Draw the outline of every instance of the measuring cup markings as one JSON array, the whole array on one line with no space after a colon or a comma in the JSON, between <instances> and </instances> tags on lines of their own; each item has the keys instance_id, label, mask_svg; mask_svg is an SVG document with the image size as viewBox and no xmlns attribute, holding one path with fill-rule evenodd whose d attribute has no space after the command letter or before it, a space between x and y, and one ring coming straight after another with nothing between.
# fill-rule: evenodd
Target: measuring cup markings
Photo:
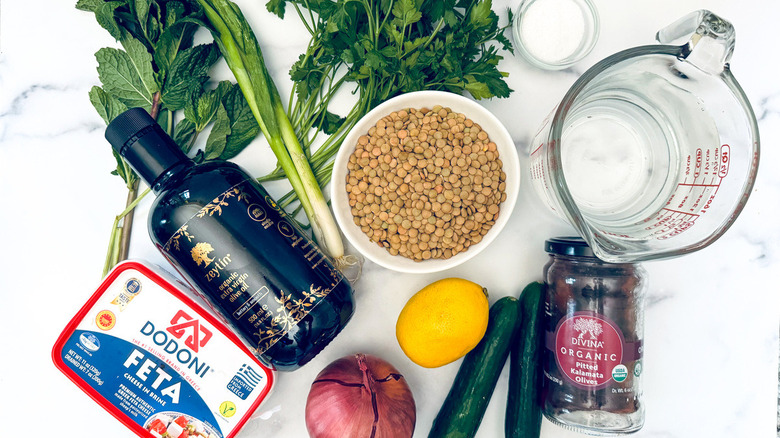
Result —
<instances>
[{"instance_id":1,"label":"measuring cup markings","mask_svg":"<svg viewBox=\"0 0 780 438\"><path fill-rule=\"evenodd\" d=\"M550 178L546 171L548 167L543 161L546 153L545 149L546 143L542 142L530 155L531 161L530 170L532 183L535 185L542 185L542 190L546 191L550 190L549 182ZM561 214L556 206L557 204L548 196L543 199L550 209L557 214ZM551 140L548 144L549 149L553 149L557 140ZM544 129L544 125L537 134L538 136ZM549 115L544 121L549 121L550 117Z\"/></svg>"},{"instance_id":2,"label":"measuring cup markings","mask_svg":"<svg viewBox=\"0 0 780 438\"><path fill-rule=\"evenodd\" d=\"M676 256L706 247L726 231L743 208L755 182L759 155L758 125L749 102L731 73L728 62L733 49L734 37L730 24L707 11L697 11L660 32L657 37L661 45L643 46L619 52L599 62L581 76L543 123L531 142L530 165L533 186L552 210L575 227L601 259L612 262L631 262Z\"/></svg>"},{"instance_id":3,"label":"measuring cup markings","mask_svg":"<svg viewBox=\"0 0 780 438\"><path fill-rule=\"evenodd\" d=\"M695 161L689 155L686 159L685 180L677 184L677 187L664 208L655 217L656 223L644 229L652 231L651 236L656 239L663 240L676 236L692 227L695 221L710 208L722 183L723 177L728 174L728 166L730 158L730 148L727 144L720 147L703 150L699 147L695 153ZM692 182L688 182L691 172L691 161L694 161L693 178ZM682 196L681 201L674 201L678 195ZM703 199L708 200L702 205Z\"/></svg>"}]
</instances>

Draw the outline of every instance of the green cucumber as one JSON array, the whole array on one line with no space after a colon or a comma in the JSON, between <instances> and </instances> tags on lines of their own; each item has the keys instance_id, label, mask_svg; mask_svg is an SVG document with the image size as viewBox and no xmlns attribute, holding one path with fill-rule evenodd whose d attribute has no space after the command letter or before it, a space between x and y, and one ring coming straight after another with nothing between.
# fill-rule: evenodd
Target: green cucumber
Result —
<instances>
[{"instance_id":1,"label":"green cucumber","mask_svg":"<svg viewBox=\"0 0 780 438\"><path fill-rule=\"evenodd\" d=\"M502 369L508 357L512 342L519 326L519 301L513 297L502 297L490 307L487 331L477 346L465 356L456 376L453 384L433 424L428 438L438 438L473 437L478 429Z\"/></svg>"},{"instance_id":2,"label":"green cucumber","mask_svg":"<svg viewBox=\"0 0 780 438\"><path fill-rule=\"evenodd\" d=\"M542 339L542 304L544 297L544 284L533 282L525 287L520 296L520 327L510 353L510 370L505 421L505 438L539 438L540 432L542 415L539 400L539 394L541 385Z\"/></svg>"}]
</instances>

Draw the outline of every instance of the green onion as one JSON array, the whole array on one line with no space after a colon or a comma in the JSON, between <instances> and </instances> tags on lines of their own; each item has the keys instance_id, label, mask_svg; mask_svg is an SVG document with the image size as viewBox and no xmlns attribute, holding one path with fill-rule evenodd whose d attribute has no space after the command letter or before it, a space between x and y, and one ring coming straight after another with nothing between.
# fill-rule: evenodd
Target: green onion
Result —
<instances>
[{"instance_id":1,"label":"green onion","mask_svg":"<svg viewBox=\"0 0 780 438\"><path fill-rule=\"evenodd\" d=\"M211 25L211 32L249 105L264 135L293 188L309 220L314 238L326 254L333 258L337 266L354 263L344 256L344 246L337 226L281 101L279 94L266 68L258 42L251 28L237 5L227 0L197 0Z\"/></svg>"}]
</instances>

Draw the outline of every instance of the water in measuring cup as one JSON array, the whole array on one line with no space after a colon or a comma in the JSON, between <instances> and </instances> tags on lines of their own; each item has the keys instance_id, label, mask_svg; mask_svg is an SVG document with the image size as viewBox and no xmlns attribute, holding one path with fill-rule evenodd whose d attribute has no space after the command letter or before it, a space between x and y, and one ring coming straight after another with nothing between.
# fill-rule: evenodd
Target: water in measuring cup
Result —
<instances>
[{"instance_id":1,"label":"water in measuring cup","mask_svg":"<svg viewBox=\"0 0 780 438\"><path fill-rule=\"evenodd\" d=\"M641 87L621 87L619 81L613 81L614 88L605 86L574 107L567 116L562 135L561 164L568 188L581 213L590 223L603 232L643 239L652 237L663 238L692 225L711 193L692 186L692 162L717 159L718 137L713 121L701 108L701 102L691 94L681 94L679 89L655 75L644 75L631 78L631 83L642 83ZM684 211L671 209L681 198Z\"/></svg>"},{"instance_id":2,"label":"water in measuring cup","mask_svg":"<svg viewBox=\"0 0 780 438\"><path fill-rule=\"evenodd\" d=\"M669 126L664 126L643 107L623 98L599 98L583 105L567 117L568 123L562 134L562 165L569 191L583 214L592 221L618 226L633 223L646 217L661 206L671 192L679 163L679 153L674 144L674 136Z\"/></svg>"}]
</instances>

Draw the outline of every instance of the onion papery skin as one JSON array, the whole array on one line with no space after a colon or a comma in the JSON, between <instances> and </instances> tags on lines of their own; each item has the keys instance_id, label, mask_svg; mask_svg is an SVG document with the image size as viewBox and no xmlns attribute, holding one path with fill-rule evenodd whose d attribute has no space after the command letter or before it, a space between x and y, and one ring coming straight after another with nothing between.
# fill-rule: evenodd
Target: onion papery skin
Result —
<instances>
[{"instance_id":1,"label":"onion papery skin","mask_svg":"<svg viewBox=\"0 0 780 438\"><path fill-rule=\"evenodd\" d=\"M383 359L368 354L356 354L337 359L320 372L313 383L307 399L305 416L307 429L311 438L410 438L414 430L416 419L416 408L412 393L406 381L396 368Z\"/></svg>"}]
</instances>

